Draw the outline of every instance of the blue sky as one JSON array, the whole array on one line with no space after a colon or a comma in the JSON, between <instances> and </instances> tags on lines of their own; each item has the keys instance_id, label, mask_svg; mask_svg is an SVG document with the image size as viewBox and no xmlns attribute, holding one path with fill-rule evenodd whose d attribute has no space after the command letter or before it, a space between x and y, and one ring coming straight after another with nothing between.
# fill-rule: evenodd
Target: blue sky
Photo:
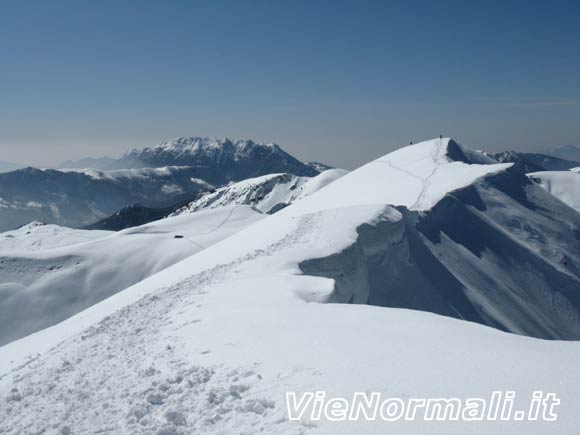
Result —
<instances>
[{"instance_id":1,"label":"blue sky","mask_svg":"<svg viewBox=\"0 0 580 435\"><path fill-rule=\"evenodd\" d=\"M19 1L0 1L0 159L44 166L88 155L119 155L128 148L148 146L177 136L196 135L254 139L277 143L305 160L317 160L352 168L408 142L445 134L475 148L537 150L563 145L580 145L580 2L574 1L320 1L239 0L235 1Z\"/></svg>"}]
</instances>

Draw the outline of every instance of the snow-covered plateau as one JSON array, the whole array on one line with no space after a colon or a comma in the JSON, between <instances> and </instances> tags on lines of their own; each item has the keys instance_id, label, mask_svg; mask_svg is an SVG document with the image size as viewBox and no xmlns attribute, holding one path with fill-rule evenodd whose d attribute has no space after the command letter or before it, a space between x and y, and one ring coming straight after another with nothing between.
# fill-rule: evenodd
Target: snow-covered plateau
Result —
<instances>
[{"instance_id":1,"label":"snow-covered plateau","mask_svg":"<svg viewBox=\"0 0 580 435\"><path fill-rule=\"evenodd\" d=\"M46 433L53 434L385 434L577 434L580 423L580 342L534 339L580 339L580 248L578 244L580 214L528 179L510 163L496 164L448 139L435 139L397 150L333 181L323 188L233 234L53 326L0 347L0 434ZM555 392L560 399L557 421L368 421L288 420L285 393L323 391L334 397L351 397L354 392L378 392L393 397L489 397L493 391L515 391L524 398L536 391ZM57 249L76 250L117 236L122 241L107 249L110 256L133 243L131 234L118 234ZM152 260L182 238L138 245ZM160 220L161 227L174 219L193 219L200 213L218 213L218 208ZM120 268L120 256L108 261Z\"/></svg>"}]
</instances>

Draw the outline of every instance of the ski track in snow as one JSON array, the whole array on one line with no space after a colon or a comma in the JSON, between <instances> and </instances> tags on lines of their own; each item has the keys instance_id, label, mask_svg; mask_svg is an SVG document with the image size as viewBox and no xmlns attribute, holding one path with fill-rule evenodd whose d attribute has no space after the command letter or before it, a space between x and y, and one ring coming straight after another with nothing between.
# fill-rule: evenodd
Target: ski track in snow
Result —
<instances>
[{"instance_id":1,"label":"ski track in snow","mask_svg":"<svg viewBox=\"0 0 580 435\"><path fill-rule=\"evenodd\" d=\"M429 174L423 181L423 186L421 191L414 204L409 209L414 209L423 202L428 188L429 188L431 178L436 174L439 169L441 165L445 160L445 155L441 155L441 151L443 148L443 143L440 138L430 158L432 159L435 164L433 170ZM446 151L446 149L443 150Z\"/></svg>"},{"instance_id":2,"label":"ski track in snow","mask_svg":"<svg viewBox=\"0 0 580 435\"><path fill-rule=\"evenodd\" d=\"M204 296L207 288L226 280L236 273L236 266L302 242L302 238L316 225L316 215L304 215L295 230L265 249L252 252L230 263L216 266L143 298L139 302L124 307L78 335L62 342L43 355L38 355L0 378L0 384L9 396L0 398L4 403L0 410L0 434L57 434L86 433L116 434L120 433L161 435L231 433L304 434L312 424L288 421L285 408L274 401L267 392L283 381L284 376L266 380L268 387L263 388L259 363L249 367L208 366L203 364L204 355L211 352L210 346L199 351L199 360L187 364L188 358L180 355L180 337L170 333L203 321ZM23 422L22 415L35 415L34 419ZM82 411L87 409L92 414L88 420ZM192 311L200 313L198 318L189 317ZM179 316L187 310L187 320Z\"/></svg>"}]
</instances>

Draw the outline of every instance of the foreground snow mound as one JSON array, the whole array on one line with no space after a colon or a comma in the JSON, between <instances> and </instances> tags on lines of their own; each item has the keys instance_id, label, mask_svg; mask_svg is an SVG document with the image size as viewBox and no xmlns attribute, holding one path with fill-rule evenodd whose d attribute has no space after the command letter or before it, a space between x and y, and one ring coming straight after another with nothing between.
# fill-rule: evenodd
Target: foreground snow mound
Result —
<instances>
[{"instance_id":1,"label":"foreground snow mound","mask_svg":"<svg viewBox=\"0 0 580 435\"><path fill-rule=\"evenodd\" d=\"M292 203L314 193L349 172L341 169L329 169L314 177L300 177L289 174L273 174L241 181L204 195L197 200L172 213L172 216L199 211L205 209L222 207L232 205L247 204L265 213L272 213L278 211Z\"/></svg>"},{"instance_id":2,"label":"foreground snow mound","mask_svg":"<svg viewBox=\"0 0 580 435\"><path fill-rule=\"evenodd\" d=\"M135 283L223 239L262 218L262 214L249 207L231 207L168 219L114 233L103 231L73 230L52 225L32 224L13 232L0 234L0 345L57 323Z\"/></svg>"},{"instance_id":3,"label":"foreground snow mound","mask_svg":"<svg viewBox=\"0 0 580 435\"><path fill-rule=\"evenodd\" d=\"M580 173L577 168L573 168L569 171L553 171L530 173L528 177L547 191L566 204L580 212Z\"/></svg>"},{"instance_id":4,"label":"foreground snow mound","mask_svg":"<svg viewBox=\"0 0 580 435\"><path fill-rule=\"evenodd\" d=\"M345 176L312 195L100 303L55 326L0 348L0 394L8 405L0 408L0 427L7 433L161 433L375 434L394 433L441 434L575 434L580 420L575 408L580 398L580 377L576 375L580 352L579 343L548 342L507 334L472 323L421 312L363 305L319 303L340 300L346 280L359 284L379 278L370 267L374 253L379 258L403 245L416 236L424 247L455 243L459 245L441 255L459 254L461 242L439 232L440 240L426 238L417 228L401 240L412 220L427 218L440 206L449 213L447 201L473 189L497 191L509 178L508 165L469 164L472 155L448 140L434 140L399 150ZM395 423L373 422L288 421L284 393L326 390L330 396L352 397L353 392L378 392L390 397L488 397L494 390L513 390L526 397L534 390L554 392L562 399L557 422L495 422L487 423L400 421ZM301 267L316 259L327 260L328 269L320 276L301 272ZM466 208L486 221L482 204L462 204ZM434 266L427 252L413 273ZM476 266L479 258L465 242L464 255ZM440 267L434 277L446 284L449 273ZM532 193L548 194L531 183ZM492 206L490 214L501 214L499 206ZM495 187L485 183L500 177ZM483 244L481 258L488 254ZM337 280L328 278L337 270Z\"/></svg>"}]
</instances>

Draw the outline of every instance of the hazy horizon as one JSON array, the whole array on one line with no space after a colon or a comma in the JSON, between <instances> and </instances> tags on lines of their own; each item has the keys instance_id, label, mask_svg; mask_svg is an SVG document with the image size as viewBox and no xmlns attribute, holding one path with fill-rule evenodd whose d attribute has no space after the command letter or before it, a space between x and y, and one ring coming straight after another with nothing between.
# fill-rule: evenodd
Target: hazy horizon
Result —
<instances>
[{"instance_id":1,"label":"hazy horizon","mask_svg":"<svg viewBox=\"0 0 580 435\"><path fill-rule=\"evenodd\" d=\"M108 149L112 152L106 153L98 154L99 146L95 146L96 154L79 154L74 152L74 145L70 147L63 147L63 154L69 150L73 150L70 155L65 155L60 159L47 156L37 156L29 161L20 161L0 159L0 164L12 164L20 166L30 166L42 168L56 168L62 163L69 161L76 161L87 158L119 158L128 151L134 148L142 148L154 146L164 141L183 136L177 136L167 139L163 139L151 144L129 146L127 147L113 145L108 147L104 146L102 149ZM293 151L293 146L287 146L278 142L269 140L265 140L256 142L274 143L278 144L287 152L305 162L316 162L328 164L346 169L354 169L376 158L391 151L409 144L408 142L398 144L394 142L386 145L381 155L381 149L375 148L377 154L366 159L359 159L361 163L355 164L349 166L332 163L333 159L333 154L329 153L328 158L313 159L308 157L308 152L302 155ZM518 150L524 152L547 152L567 145L563 145L540 147L533 149L525 146L519 147L515 147L499 148L495 149L483 146L474 146L456 138L451 135L452 138L473 149L482 149L486 151L493 151ZM413 143L434 138L434 136L415 139ZM227 137L232 140L239 139L257 139L250 137ZM212 136L210 135L186 135L189 136ZM225 136L219 138L225 138Z\"/></svg>"},{"instance_id":2,"label":"hazy horizon","mask_svg":"<svg viewBox=\"0 0 580 435\"><path fill-rule=\"evenodd\" d=\"M539 151L566 145L580 146L580 56L579 2L562 0L554 2L493 1L477 3L448 0L440 2L261 1L171 2L130 1L72 2L18 2L5 5L0 20L0 52L4 60L0 75L0 161L47 167L86 157L117 156L132 148L144 148L179 136L216 136L276 143L303 161L320 161L348 170L406 144L445 134L474 149Z\"/></svg>"}]
</instances>

